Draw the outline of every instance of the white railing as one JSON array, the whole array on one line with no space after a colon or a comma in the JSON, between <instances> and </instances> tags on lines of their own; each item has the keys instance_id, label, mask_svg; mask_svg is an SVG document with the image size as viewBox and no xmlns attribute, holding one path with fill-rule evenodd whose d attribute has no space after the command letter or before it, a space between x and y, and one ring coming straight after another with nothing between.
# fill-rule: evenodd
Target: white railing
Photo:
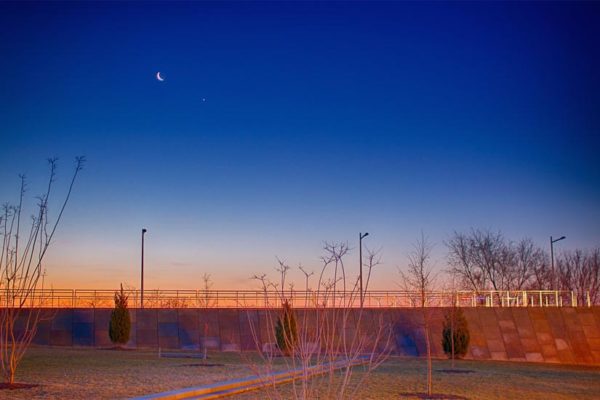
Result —
<instances>
[{"instance_id":1,"label":"white railing","mask_svg":"<svg viewBox=\"0 0 600 400\"><path fill-rule=\"evenodd\" d=\"M361 307L359 293L352 292L320 292L293 290L284 292L252 290L144 290L144 308L265 308L280 307L282 298L287 299L294 308L311 308L316 306L332 308L339 307L349 307L356 308ZM465 291L451 292L443 291L427 292L425 304L431 307L451 306L453 302L462 307L591 307L589 291L580 296L574 291L532 290L528 291ZM63 308L113 308L115 290L61 289L35 290L24 302L24 307ZM417 307L421 304L420 294L415 292L370 290L365 292L363 306L369 308ZM128 290L129 308L140 308L140 290ZM10 292L0 290L0 307L6 307L16 303L8 296Z\"/></svg>"}]
</instances>

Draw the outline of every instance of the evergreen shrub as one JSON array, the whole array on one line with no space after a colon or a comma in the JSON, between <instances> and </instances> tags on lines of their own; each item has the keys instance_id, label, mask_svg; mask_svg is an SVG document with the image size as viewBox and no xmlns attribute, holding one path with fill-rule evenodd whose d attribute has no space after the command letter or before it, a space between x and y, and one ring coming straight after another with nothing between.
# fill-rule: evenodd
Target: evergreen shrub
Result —
<instances>
[{"instance_id":1,"label":"evergreen shrub","mask_svg":"<svg viewBox=\"0 0 600 400\"><path fill-rule=\"evenodd\" d=\"M278 347L282 353L287 356L291 355L295 348L298 340L297 327L295 315L289 302L285 300L282 307L282 314L278 317L275 329L275 333Z\"/></svg>"},{"instance_id":2,"label":"evergreen shrub","mask_svg":"<svg viewBox=\"0 0 600 400\"><path fill-rule=\"evenodd\" d=\"M442 337L442 343L443 349L448 358L452 358L452 336L454 336L454 358L462 358L467 353L470 339L468 324L461 308L457 307L453 307L445 314L444 319Z\"/></svg>"},{"instance_id":3,"label":"evergreen shrub","mask_svg":"<svg viewBox=\"0 0 600 400\"><path fill-rule=\"evenodd\" d=\"M115 300L115 307L111 314L111 317L109 325L109 335L110 339L113 343L121 346L127 343L130 337L131 325L131 321L128 306L128 297L124 292L121 284L120 292L115 292L114 302Z\"/></svg>"}]
</instances>

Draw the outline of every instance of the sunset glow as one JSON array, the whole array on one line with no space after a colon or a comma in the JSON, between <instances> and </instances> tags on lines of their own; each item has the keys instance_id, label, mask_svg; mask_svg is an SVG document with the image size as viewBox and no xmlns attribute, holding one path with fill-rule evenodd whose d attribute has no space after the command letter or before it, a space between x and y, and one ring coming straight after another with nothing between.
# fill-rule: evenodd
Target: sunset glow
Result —
<instances>
[{"instance_id":1,"label":"sunset glow","mask_svg":"<svg viewBox=\"0 0 600 400\"><path fill-rule=\"evenodd\" d=\"M264 273L276 276L277 257L291 265L290 282L303 286L299 265L318 272L323 241L349 242L349 270L358 275L358 233L369 232L362 244L381 253L382 261L370 282L373 289L398 289L397 267L406 265L406 254L423 231L434 245L433 253L438 270L446 268L446 241L453 232L479 228L502 232L513 241L529 237L546 250L551 235L568 237L557 245L556 251L598 247L600 240L600 82L599 3L521 2L446 3L386 2L373 7L368 3L215 3L195 2L166 7L161 3L84 2L78 3L1 3L0 7L0 116L1 126L0 199L13 203L18 200L18 173L28 175L26 215L31 213L47 179L45 158L59 156L56 205L62 197L75 155L88 158L45 263L47 288L116 289L120 283L136 289L140 286L141 228L149 229L145 237L145 284L147 289L200 289L203 274L210 273L214 289L259 289L252 275Z\"/></svg>"}]
</instances>

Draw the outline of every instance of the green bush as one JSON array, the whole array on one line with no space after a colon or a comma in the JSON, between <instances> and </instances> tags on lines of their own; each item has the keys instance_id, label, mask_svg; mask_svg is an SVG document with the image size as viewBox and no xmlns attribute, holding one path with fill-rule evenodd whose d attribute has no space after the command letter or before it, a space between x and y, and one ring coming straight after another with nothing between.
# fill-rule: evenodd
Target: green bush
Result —
<instances>
[{"instance_id":1,"label":"green bush","mask_svg":"<svg viewBox=\"0 0 600 400\"><path fill-rule=\"evenodd\" d=\"M452 336L454 336L454 358L462 358L467 352L470 339L468 324L461 308L453 307L445 314L444 319L442 337L442 344L444 352L450 358L452 358Z\"/></svg>"},{"instance_id":2,"label":"green bush","mask_svg":"<svg viewBox=\"0 0 600 400\"><path fill-rule=\"evenodd\" d=\"M111 314L111 317L109 327L109 337L112 342L118 345L123 345L127 343L130 337L131 325L131 321L127 303L128 297L124 292L121 284L120 292L115 292L114 302L115 300L115 307Z\"/></svg>"},{"instance_id":3,"label":"green bush","mask_svg":"<svg viewBox=\"0 0 600 400\"><path fill-rule=\"evenodd\" d=\"M297 331L297 326L294 312L293 312L292 308L287 300L285 300L282 307L282 314L277 320L275 331L276 338L278 347L284 355L290 355L294 351L297 341L298 336Z\"/></svg>"}]
</instances>

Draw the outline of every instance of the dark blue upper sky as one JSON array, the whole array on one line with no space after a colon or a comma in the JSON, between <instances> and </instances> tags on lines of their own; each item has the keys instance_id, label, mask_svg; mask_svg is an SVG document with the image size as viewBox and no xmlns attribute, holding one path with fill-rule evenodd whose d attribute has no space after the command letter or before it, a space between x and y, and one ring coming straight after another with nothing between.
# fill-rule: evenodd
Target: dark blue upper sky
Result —
<instances>
[{"instance_id":1,"label":"dark blue upper sky","mask_svg":"<svg viewBox=\"0 0 600 400\"><path fill-rule=\"evenodd\" d=\"M550 235L566 235L561 248L596 247L600 242L600 3L549 2L373 3L249 3L0 3L0 200L15 200L18 172L29 175L31 196L41 192L46 156L61 156L60 183L66 183L71 158L84 153L88 162L50 259L49 277L59 286L115 286L123 280L136 287L140 228L148 227L148 287L198 287L200 272L211 272L218 286L247 285L249 275L271 269L276 254L294 264L316 265L321 240L346 240L355 247L358 231L369 231L368 245L382 247L385 264L379 285L389 287L389 274L405 262L405 253L422 229L437 246L438 263L443 267L444 241L452 231L476 228L500 230L513 239L529 236L545 247ZM166 79L162 83L154 78L158 70Z\"/></svg>"}]
</instances>

